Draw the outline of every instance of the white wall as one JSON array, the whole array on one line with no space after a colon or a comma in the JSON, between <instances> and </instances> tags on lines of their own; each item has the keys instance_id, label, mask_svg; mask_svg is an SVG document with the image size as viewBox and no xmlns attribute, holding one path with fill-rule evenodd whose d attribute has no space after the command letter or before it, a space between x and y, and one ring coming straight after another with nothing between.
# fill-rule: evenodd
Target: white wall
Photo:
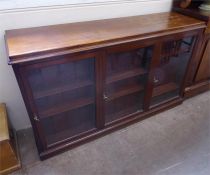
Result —
<instances>
[{"instance_id":1,"label":"white wall","mask_svg":"<svg viewBox=\"0 0 210 175\"><path fill-rule=\"evenodd\" d=\"M30 123L28 117L22 98L22 97L13 72L12 67L7 65L7 59L5 51L4 36L4 31L8 29L22 28L55 24L66 23L78 21L84 21L98 19L110 18L126 16L130 16L144 14L155 13L169 11L171 4L171 0L133 0L127 1L123 0L115 2L99 3L74 5L56 6L47 7L31 8L18 9L10 10L0 10L0 102L4 102L7 104L9 116L12 123L17 130L25 128L30 127Z\"/></svg>"},{"instance_id":2,"label":"white wall","mask_svg":"<svg viewBox=\"0 0 210 175\"><path fill-rule=\"evenodd\" d=\"M112 2L121 1L122 3L122 0L71 0L37 0L36 1L32 0L0 0L0 10L10 9L25 8L35 7L52 6L64 5L77 4L87 4L101 2ZM124 1L136 1L134 0L123 0ZM137 0L140 1L146 1L144 0Z\"/></svg>"}]
</instances>

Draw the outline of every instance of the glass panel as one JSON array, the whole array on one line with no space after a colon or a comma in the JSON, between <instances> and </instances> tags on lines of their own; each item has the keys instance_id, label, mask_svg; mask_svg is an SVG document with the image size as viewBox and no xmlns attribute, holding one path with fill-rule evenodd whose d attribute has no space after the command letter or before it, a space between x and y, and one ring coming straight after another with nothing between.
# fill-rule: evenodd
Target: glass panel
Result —
<instances>
[{"instance_id":1,"label":"glass panel","mask_svg":"<svg viewBox=\"0 0 210 175\"><path fill-rule=\"evenodd\" d=\"M183 39L175 41L170 41L163 44L161 58L160 63L158 67L155 71L154 82L154 86L151 104L152 106L174 98L179 96L180 89L189 59L190 59L194 43L195 38L193 37L188 37Z\"/></svg>"},{"instance_id":2,"label":"glass panel","mask_svg":"<svg viewBox=\"0 0 210 175\"><path fill-rule=\"evenodd\" d=\"M35 103L38 113L48 144L52 144L74 136L95 128L95 78L94 74L95 70L94 63L94 58L93 58L61 64L30 70L28 73L28 78L33 94L35 101Z\"/></svg>"},{"instance_id":3,"label":"glass panel","mask_svg":"<svg viewBox=\"0 0 210 175\"><path fill-rule=\"evenodd\" d=\"M114 53L109 54L107 58L106 77L106 82L104 98L105 102L105 122L108 123L134 113L142 111L143 107L143 102L145 86L147 78L149 65L151 60L153 47L147 47L126 52Z\"/></svg>"},{"instance_id":4,"label":"glass panel","mask_svg":"<svg viewBox=\"0 0 210 175\"><path fill-rule=\"evenodd\" d=\"M81 108L76 108L72 110L56 115L52 116L49 118L44 118L41 122L44 129L44 131L47 136L47 143L50 144L56 143L56 142L64 140L71 137L75 136L80 133L83 133L92 129L95 128L95 115L94 117L95 110L95 106L94 104L90 104Z\"/></svg>"}]
</instances>

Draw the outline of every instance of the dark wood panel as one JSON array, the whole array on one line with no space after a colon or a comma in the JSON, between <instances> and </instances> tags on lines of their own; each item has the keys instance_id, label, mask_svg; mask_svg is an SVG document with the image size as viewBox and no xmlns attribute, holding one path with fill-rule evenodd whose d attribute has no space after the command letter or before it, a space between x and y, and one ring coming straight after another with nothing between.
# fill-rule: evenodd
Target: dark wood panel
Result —
<instances>
[{"instance_id":1,"label":"dark wood panel","mask_svg":"<svg viewBox=\"0 0 210 175\"><path fill-rule=\"evenodd\" d=\"M101 51L96 59L95 65L96 69L95 73L96 77L96 127L99 129L104 128L105 124L104 111L103 100L104 91L105 73L105 62L106 64L105 57L105 52L103 51Z\"/></svg>"},{"instance_id":2,"label":"dark wood panel","mask_svg":"<svg viewBox=\"0 0 210 175\"><path fill-rule=\"evenodd\" d=\"M210 40L208 40L204 53L202 57L202 59L197 72L196 76L195 81L200 81L208 79L210 79Z\"/></svg>"},{"instance_id":3,"label":"dark wood panel","mask_svg":"<svg viewBox=\"0 0 210 175\"><path fill-rule=\"evenodd\" d=\"M187 98L192 97L196 95L206 91L209 90L210 90L210 80L202 82L200 82L193 85L189 87L186 87L184 91L184 97Z\"/></svg>"},{"instance_id":4,"label":"dark wood panel","mask_svg":"<svg viewBox=\"0 0 210 175\"><path fill-rule=\"evenodd\" d=\"M79 138L81 138L87 135L87 134L91 134L91 133L96 131L96 128L92 129L91 127L89 128L85 128L85 131L81 133L78 132L81 130L77 130L72 132L72 129L70 129L63 131L59 133L57 133L54 135L52 135L48 136L47 140L50 144L49 143L49 148L64 143L68 141L69 142L76 140ZM80 134L75 134L78 133ZM72 135L74 136L71 136Z\"/></svg>"}]
</instances>

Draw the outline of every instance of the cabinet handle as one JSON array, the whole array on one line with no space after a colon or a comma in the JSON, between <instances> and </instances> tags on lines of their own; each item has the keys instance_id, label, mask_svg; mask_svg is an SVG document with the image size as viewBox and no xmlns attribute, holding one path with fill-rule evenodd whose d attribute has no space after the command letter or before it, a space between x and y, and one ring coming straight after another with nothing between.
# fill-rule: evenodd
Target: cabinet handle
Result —
<instances>
[{"instance_id":1,"label":"cabinet handle","mask_svg":"<svg viewBox=\"0 0 210 175\"><path fill-rule=\"evenodd\" d=\"M40 121L37 115L35 113L34 115L34 120L36 121Z\"/></svg>"},{"instance_id":2,"label":"cabinet handle","mask_svg":"<svg viewBox=\"0 0 210 175\"><path fill-rule=\"evenodd\" d=\"M158 78L157 80L155 76L153 81L155 82L153 83L158 83L159 82Z\"/></svg>"},{"instance_id":3,"label":"cabinet handle","mask_svg":"<svg viewBox=\"0 0 210 175\"><path fill-rule=\"evenodd\" d=\"M103 96L104 100L108 100L108 97L104 94Z\"/></svg>"}]
</instances>

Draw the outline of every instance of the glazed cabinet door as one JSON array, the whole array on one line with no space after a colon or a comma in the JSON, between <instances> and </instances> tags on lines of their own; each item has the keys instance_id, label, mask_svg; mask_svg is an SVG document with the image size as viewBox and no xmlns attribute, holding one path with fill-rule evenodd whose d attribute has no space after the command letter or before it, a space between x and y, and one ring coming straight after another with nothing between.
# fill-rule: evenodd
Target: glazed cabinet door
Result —
<instances>
[{"instance_id":1,"label":"glazed cabinet door","mask_svg":"<svg viewBox=\"0 0 210 175\"><path fill-rule=\"evenodd\" d=\"M49 147L67 140L72 139L77 136L80 136L96 128L96 76L95 72L97 60L95 54L90 54L77 57L68 56L68 55L56 58L54 61L34 64L23 67L22 73L25 80L25 88L29 90L27 95L30 97L31 104L30 108L32 109L33 113L32 119L36 125L39 125L39 133L43 136L45 147Z\"/></svg>"},{"instance_id":2,"label":"glazed cabinet door","mask_svg":"<svg viewBox=\"0 0 210 175\"><path fill-rule=\"evenodd\" d=\"M119 120L127 117L131 115L136 114L143 111L143 107L145 91L145 86L147 82L147 78L151 60L153 53L153 45L142 47L140 46L143 44L132 46L132 44L128 46L114 47L107 50L106 55L105 74L104 103L104 107L105 123L106 125Z\"/></svg>"},{"instance_id":3,"label":"glazed cabinet door","mask_svg":"<svg viewBox=\"0 0 210 175\"><path fill-rule=\"evenodd\" d=\"M153 82L153 89L151 101L150 106L155 106L167 101L181 96L180 95L185 75L187 69L188 63L191 57L196 38L195 36L188 36L190 37L185 37L180 39L174 40L175 39L164 41L163 40L162 45L159 59L156 67L154 71Z\"/></svg>"}]
</instances>

